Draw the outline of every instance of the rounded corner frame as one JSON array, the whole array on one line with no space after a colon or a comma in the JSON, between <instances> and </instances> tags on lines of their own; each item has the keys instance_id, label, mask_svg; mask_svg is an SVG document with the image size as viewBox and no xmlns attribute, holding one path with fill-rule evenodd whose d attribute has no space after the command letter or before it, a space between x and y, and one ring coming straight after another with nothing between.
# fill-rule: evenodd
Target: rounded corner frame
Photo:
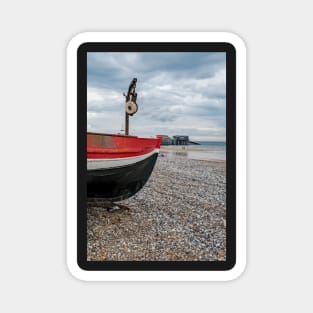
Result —
<instances>
[{"instance_id":1,"label":"rounded corner frame","mask_svg":"<svg viewBox=\"0 0 313 313\"><path fill-rule=\"evenodd\" d=\"M237 279L243 274L246 268L246 45L242 38L236 34L229 32L84 32L73 36L67 44L67 132L66 136L67 146L66 153L67 163L66 184L67 190L66 194L67 198L67 266L70 273L76 278L83 281L228 281ZM77 160L76 156L77 146L77 53L80 46L88 42L139 42L137 41L148 42L219 42L228 43L235 49L236 57L236 175L236 260L233 268L223 271L88 271L83 269L78 265L77 254L77 166Z\"/></svg>"}]
</instances>

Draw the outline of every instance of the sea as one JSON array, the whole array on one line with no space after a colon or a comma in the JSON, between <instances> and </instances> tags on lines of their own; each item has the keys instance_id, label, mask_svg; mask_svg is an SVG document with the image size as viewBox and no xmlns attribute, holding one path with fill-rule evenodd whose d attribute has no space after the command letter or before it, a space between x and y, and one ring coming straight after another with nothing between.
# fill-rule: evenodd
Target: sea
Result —
<instances>
[{"instance_id":1,"label":"sea","mask_svg":"<svg viewBox=\"0 0 313 313\"><path fill-rule=\"evenodd\" d=\"M224 142L202 141L203 142L198 141L199 145L188 145L188 158L194 159L205 160L226 160L226 143Z\"/></svg>"},{"instance_id":2,"label":"sea","mask_svg":"<svg viewBox=\"0 0 313 313\"><path fill-rule=\"evenodd\" d=\"M206 141L197 141L199 145L190 144L186 146L165 146L173 149L170 154L174 156L177 155L186 157L190 159L203 160L213 160L226 161L226 142Z\"/></svg>"}]
</instances>

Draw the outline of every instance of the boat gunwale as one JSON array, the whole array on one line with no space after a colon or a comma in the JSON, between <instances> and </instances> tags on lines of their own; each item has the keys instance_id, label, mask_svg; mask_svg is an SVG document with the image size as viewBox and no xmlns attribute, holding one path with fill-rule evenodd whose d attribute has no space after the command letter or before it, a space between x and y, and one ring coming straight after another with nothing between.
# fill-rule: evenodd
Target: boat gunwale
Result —
<instances>
[{"instance_id":1,"label":"boat gunwale","mask_svg":"<svg viewBox=\"0 0 313 313\"><path fill-rule=\"evenodd\" d=\"M131 135L115 134L102 133L92 132L87 132L87 136L88 134L90 135L94 135L111 136L117 137L130 138L145 139L150 140L155 140L160 139L157 136L153 137L142 137Z\"/></svg>"}]
</instances>

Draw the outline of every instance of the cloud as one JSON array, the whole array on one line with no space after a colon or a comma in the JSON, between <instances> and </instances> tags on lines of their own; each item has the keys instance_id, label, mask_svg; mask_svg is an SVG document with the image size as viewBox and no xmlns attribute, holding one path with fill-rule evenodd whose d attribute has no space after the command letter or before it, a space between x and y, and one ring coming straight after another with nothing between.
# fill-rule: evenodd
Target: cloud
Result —
<instances>
[{"instance_id":1,"label":"cloud","mask_svg":"<svg viewBox=\"0 0 313 313\"><path fill-rule=\"evenodd\" d=\"M138 77L137 88L138 96L137 101L139 108L138 112L130 118L130 133L141 136L152 136L158 134L167 134L171 136L177 134L185 134L190 136L191 140L220 140L225 141L226 131L226 53L197 52L179 53L166 53L162 52L156 53L109 53L89 52L87 58L87 121L88 130L110 133L120 132L125 116L124 111L125 99L122 93L127 91L129 84L133 77Z\"/></svg>"}]
</instances>

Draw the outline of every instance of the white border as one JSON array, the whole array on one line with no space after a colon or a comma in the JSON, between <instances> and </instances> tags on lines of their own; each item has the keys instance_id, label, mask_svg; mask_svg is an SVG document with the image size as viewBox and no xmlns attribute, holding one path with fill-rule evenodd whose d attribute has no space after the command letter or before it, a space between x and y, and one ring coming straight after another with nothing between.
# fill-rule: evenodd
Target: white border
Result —
<instances>
[{"instance_id":1,"label":"white border","mask_svg":"<svg viewBox=\"0 0 313 313\"><path fill-rule=\"evenodd\" d=\"M246 263L246 50L245 45L241 38L234 34L222 32L98 32L77 34L69 43L67 49L67 265L73 276L79 279L89 281L226 281L235 279L243 273ZM84 42L229 42L236 48L236 108L237 114L236 118L237 130L236 147L237 151L236 176L237 191L236 198L236 249L236 264L231 270L225 271L84 271L77 264L77 178L77 91L77 49Z\"/></svg>"}]
</instances>

